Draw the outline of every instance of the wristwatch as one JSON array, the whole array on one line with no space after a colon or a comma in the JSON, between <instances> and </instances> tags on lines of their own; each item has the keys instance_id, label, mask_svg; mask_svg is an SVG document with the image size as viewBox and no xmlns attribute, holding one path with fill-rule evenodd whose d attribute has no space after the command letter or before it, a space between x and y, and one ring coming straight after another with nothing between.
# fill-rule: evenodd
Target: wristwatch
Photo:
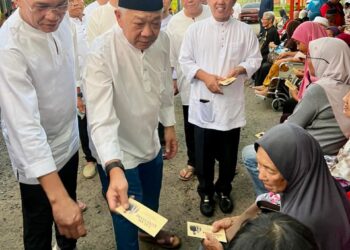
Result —
<instances>
[{"instance_id":1,"label":"wristwatch","mask_svg":"<svg viewBox=\"0 0 350 250\"><path fill-rule=\"evenodd\" d=\"M82 98L83 96L82 92L78 92L80 93L77 93L77 97Z\"/></svg>"},{"instance_id":2,"label":"wristwatch","mask_svg":"<svg viewBox=\"0 0 350 250\"><path fill-rule=\"evenodd\" d=\"M110 171L114 168L119 168L123 170L124 173L125 171L125 169L122 163L120 162L122 161L116 161L112 162L108 164L105 166L105 170L107 174L108 178L109 176Z\"/></svg>"}]
</instances>

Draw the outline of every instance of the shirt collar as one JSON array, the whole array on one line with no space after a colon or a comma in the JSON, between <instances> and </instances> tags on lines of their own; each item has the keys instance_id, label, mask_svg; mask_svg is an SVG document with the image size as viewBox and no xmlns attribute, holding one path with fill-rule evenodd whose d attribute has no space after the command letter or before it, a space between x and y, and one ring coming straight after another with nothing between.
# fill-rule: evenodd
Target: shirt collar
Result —
<instances>
[{"instance_id":1,"label":"shirt collar","mask_svg":"<svg viewBox=\"0 0 350 250\"><path fill-rule=\"evenodd\" d=\"M230 24L233 20L233 19L230 15L230 17L227 21L223 22L216 21L214 17L212 16L210 17L211 23L212 23L217 26L221 26L226 28L226 27L230 25Z\"/></svg>"}]
</instances>

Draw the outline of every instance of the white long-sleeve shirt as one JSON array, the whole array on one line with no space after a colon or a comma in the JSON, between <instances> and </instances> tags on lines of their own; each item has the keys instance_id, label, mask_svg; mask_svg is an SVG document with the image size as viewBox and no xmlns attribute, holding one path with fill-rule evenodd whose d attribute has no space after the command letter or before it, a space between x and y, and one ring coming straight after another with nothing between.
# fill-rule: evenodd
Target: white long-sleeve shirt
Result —
<instances>
[{"instance_id":1,"label":"white long-sleeve shirt","mask_svg":"<svg viewBox=\"0 0 350 250\"><path fill-rule=\"evenodd\" d=\"M108 3L93 10L87 21L87 38L89 45L91 45L95 38L101 35L110 29L115 25L118 25L116 18L115 13L116 8L113 6L108 2Z\"/></svg>"},{"instance_id":2,"label":"white long-sleeve shirt","mask_svg":"<svg viewBox=\"0 0 350 250\"><path fill-rule=\"evenodd\" d=\"M187 78L191 83L191 88L189 110L189 122L203 128L213 129L225 131L244 126L246 122L244 108L244 80L252 75L260 66L262 59L257 38L252 29L246 24L232 18L225 22L218 22L212 17L193 24L186 32L182 45L179 60L182 69ZM232 84L228 86L222 87L223 95L215 94L209 91L204 82L195 78L197 71L201 69L208 73L224 77L228 75L230 70L237 66L241 66L246 69L247 75L239 75L236 81Z\"/></svg>"},{"instance_id":3,"label":"white long-sleeve shirt","mask_svg":"<svg viewBox=\"0 0 350 250\"><path fill-rule=\"evenodd\" d=\"M33 28L22 20L17 9L0 29L0 102L3 134L8 150L14 172L20 182L28 184L38 184L37 178L52 172L60 170L78 150L79 146L78 128L77 124L73 42L68 17L64 18L57 31L50 33L45 33Z\"/></svg>"},{"instance_id":4,"label":"white long-sleeve shirt","mask_svg":"<svg viewBox=\"0 0 350 250\"><path fill-rule=\"evenodd\" d=\"M211 16L210 8L206 5L202 5L202 12L199 16L195 18L191 18L185 15L184 10L182 10L173 16L168 25L167 31L170 41L170 60L171 66L175 69L177 77L177 86L180 94L181 100L183 105L189 105L190 87L190 82L186 78L182 71L178 60L180 52L182 41L186 31L190 25L194 23L209 17Z\"/></svg>"},{"instance_id":5,"label":"white long-sleeve shirt","mask_svg":"<svg viewBox=\"0 0 350 250\"><path fill-rule=\"evenodd\" d=\"M84 85L83 89L87 107L88 117L92 140L102 164L114 159L120 159L127 170L136 167L141 163L147 162L155 158L160 149L157 127L159 120L165 127L175 125L175 119L173 101L173 91L169 58L169 40L165 32L160 32L159 36L152 46L142 52L131 45L125 37L121 29L117 26L96 39L88 55L84 75Z\"/></svg>"}]
</instances>

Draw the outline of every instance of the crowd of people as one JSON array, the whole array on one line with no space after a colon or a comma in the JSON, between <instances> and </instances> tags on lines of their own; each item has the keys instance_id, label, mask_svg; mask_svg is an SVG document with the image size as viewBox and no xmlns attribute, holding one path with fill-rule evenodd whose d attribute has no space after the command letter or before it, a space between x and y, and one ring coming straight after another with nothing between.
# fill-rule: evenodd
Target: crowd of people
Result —
<instances>
[{"instance_id":1,"label":"crowd of people","mask_svg":"<svg viewBox=\"0 0 350 250\"><path fill-rule=\"evenodd\" d=\"M76 196L79 155L79 140L87 163L81 172L85 178L92 178L98 173L105 198L112 212L118 207L129 208L129 197L135 199L154 211L158 212L163 172L163 160L173 159L179 150L175 129L174 95L180 95L183 110L184 130L187 152L188 163L180 172L178 178L185 182L197 176L198 210L206 217L213 216L217 202L222 213L231 214L236 205L231 195L236 170L241 129L246 124L245 111L244 83L254 78L254 91L258 95L267 97L284 63L303 63L303 70L297 69L293 73L300 83L288 91L288 100L284 103L281 124L269 129L262 138L244 148L242 154L244 165L252 178L257 199L242 215L226 218L213 223L213 233L221 229L225 230L228 243L223 246L211 233L207 234L200 247L204 249L306 249L343 250L350 249L350 202L346 192L350 192L350 73L349 35L344 28L349 15L349 6L342 7L338 0L331 0L319 6L318 10L309 2L307 15L285 23L284 32L276 28L272 1L262 1L260 12L261 31L257 36L248 24L238 21L236 0L182 0L182 10L173 15L170 10L171 0L97 0L85 7L83 0L16 0L18 9L12 13L0 28L0 58L7 62L0 64L0 94L1 128L15 174L20 186L23 220L23 242L25 250L52 249L52 224L55 224L56 249L76 250L78 239L87 235L82 212L87 206ZM139 250L138 239L171 249L181 247L181 239L172 232L161 230L154 238L118 214L111 212L117 250ZM224 85L223 80L234 79L232 84ZM216 162L219 169L217 179L214 175Z\"/></svg>"}]
</instances>

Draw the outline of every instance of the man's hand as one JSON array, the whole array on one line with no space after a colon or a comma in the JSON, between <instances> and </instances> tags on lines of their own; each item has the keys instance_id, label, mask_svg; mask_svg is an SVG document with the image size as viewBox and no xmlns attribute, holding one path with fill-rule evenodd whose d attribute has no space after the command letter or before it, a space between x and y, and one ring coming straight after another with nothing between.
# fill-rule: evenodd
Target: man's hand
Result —
<instances>
[{"instance_id":1,"label":"man's hand","mask_svg":"<svg viewBox=\"0 0 350 250\"><path fill-rule=\"evenodd\" d=\"M80 113L85 113L86 109L85 105L81 97L78 97L77 100L77 107Z\"/></svg>"},{"instance_id":2,"label":"man's hand","mask_svg":"<svg viewBox=\"0 0 350 250\"><path fill-rule=\"evenodd\" d=\"M77 239L82 236L86 236L86 231L83 220L82 213L77 203L72 200L69 196L57 172L53 172L43 176L39 177L38 179L47 196L51 206L52 207L53 217L60 233L68 238L72 238Z\"/></svg>"},{"instance_id":3,"label":"man's hand","mask_svg":"<svg viewBox=\"0 0 350 250\"><path fill-rule=\"evenodd\" d=\"M237 78L239 75L247 73L246 72L246 71L244 67L240 66L238 66L234 67L234 68L230 70L229 75L228 73L227 78L233 77Z\"/></svg>"},{"instance_id":4,"label":"man's hand","mask_svg":"<svg viewBox=\"0 0 350 250\"><path fill-rule=\"evenodd\" d=\"M80 209L76 202L74 202L71 198L67 197L66 199L61 199L56 202L52 204L52 208L53 216L58 228L60 234L65 236L69 238L77 239L82 236L85 236L87 232L85 228L81 210Z\"/></svg>"},{"instance_id":5,"label":"man's hand","mask_svg":"<svg viewBox=\"0 0 350 250\"><path fill-rule=\"evenodd\" d=\"M172 159L176 155L178 148L178 143L176 139L176 135L174 126L169 126L171 127L164 127L164 132L165 146L165 150L166 158L168 159Z\"/></svg>"},{"instance_id":6,"label":"man's hand","mask_svg":"<svg viewBox=\"0 0 350 250\"><path fill-rule=\"evenodd\" d=\"M240 216L236 216L234 217L230 217L219 220L213 223L213 231L214 233L220 231L218 230L224 229L226 234L226 237L228 241L231 241L238 231L244 221Z\"/></svg>"},{"instance_id":7,"label":"man's hand","mask_svg":"<svg viewBox=\"0 0 350 250\"><path fill-rule=\"evenodd\" d=\"M204 239L202 243L204 250L222 250L224 249L222 244L211 234L210 233L206 233L206 238Z\"/></svg>"},{"instance_id":8,"label":"man's hand","mask_svg":"<svg viewBox=\"0 0 350 250\"><path fill-rule=\"evenodd\" d=\"M118 168L114 168L110 170L109 175L110 176L109 181L110 181L106 196L109 206L110 210L114 212L117 207L121 206L125 209L128 209L129 205L128 200L128 183L125 177L124 171L122 169Z\"/></svg>"},{"instance_id":9,"label":"man's hand","mask_svg":"<svg viewBox=\"0 0 350 250\"><path fill-rule=\"evenodd\" d=\"M202 70L198 70L196 74L196 78L204 82L207 88L213 93L219 94L223 94L223 93L218 82L225 79L221 77L216 75L210 74Z\"/></svg>"}]
</instances>

